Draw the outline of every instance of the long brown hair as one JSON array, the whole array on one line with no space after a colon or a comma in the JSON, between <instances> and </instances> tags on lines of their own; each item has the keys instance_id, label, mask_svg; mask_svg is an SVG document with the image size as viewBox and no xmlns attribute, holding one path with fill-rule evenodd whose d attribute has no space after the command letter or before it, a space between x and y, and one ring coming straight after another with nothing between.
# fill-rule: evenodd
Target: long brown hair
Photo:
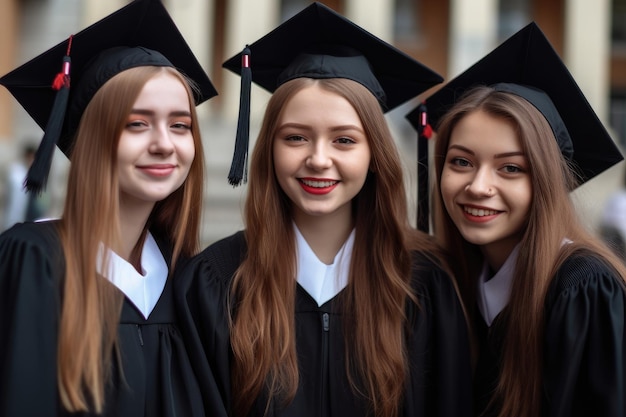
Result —
<instances>
[{"instance_id":1,"label":"long brown hair","mask_svg":"<svg viewBox=\"0 0 626 417\"><path fill-rule=\"evenodd\" d=\"M100 243L110 248L118 248L123 238L119 223L118 182L116 164L119 139L133 105L146 82L162 71L176 76L187 89L192 117L192 131L196 152L189 174L183 185L169 196L156 204L145 227L144 236L149 226L172 244L171 271L179 258L194 255L199 249L198 238L201 200L197 196L203 193L204 160L196 112L190 82L171 67L145 67L131 68L118 74L101 87L91 100L82 117L71 156L72 161L69 174L65 206L59 229L66 265L58 343L58 377L60 398L65 409L72 411L103 410L105 386L110 376L110 368L115 345L123 295L106 280L97 275L97 254ZM144 242L143 238L137 242L133 253L140 254Z\"/></svg>"},{"instance_id":2,"label":"long brown hair","mask_svg":"<svg viewBox=\"0 0 626 417\"><path fill-rule=\"evenodd\" d=\"M275 91L268 104L259 136L251 159L248 194L245 207L246 236L248 248L247 256L237 271L232 288L232 298L236 300L231 326L231 341L235 359L232 370L235 411L237 415L245 415L262 391L266 389L270 400L274 397L286 404L294 397L298 386L298 371L295 328L296 250L291 214L291 201L281 189L275 177L272 153L272 145L283 108L298 91L315 84L346 99L355 108L363 125L371 151L370 172L362 189L353 201L356 235L348 285L342 297L345 316L353 317L351 328L344 323L346 334L346 354L353 365L346 371L354 391L368 398L375 416L397 416L404 390L408 371L404 336L405 324L405 306L408 299L417 302L411 289L411 249L432 250L426 235L412 232L408 222L406 197L400 159L380 106L372 94L358 83L345 79L318 80L299 78L285 83Z\"/></svg>"},{"instance_id":3,"label":"long brown hair","mask_svg":"<svg viewBox=\"0 0 626 417\"><path fill-rule=\"evenodd\" d=\"M521 240L507 312L507 320L500 374L496 394L491 405L500 407L500 416L515 417L528 417L540 415L541 405L544 304L548 288L558 269L573 252L583 249L591 251L604 259L624 278L626 271L619 260L595 237L580 222L569 194L576 186L577 180L572 169L561 153L549 124L540 112L526 100L513 94L496 91L488 87L476 87L457 103L441 121L438 127L435 149L435 162L436 182L440 182L451 134L459 121L472 112L481 111L510 123L516 132L528 161L532 187L532 199L526 227ZM474 314L476 282L483 259L478 246L465 241L444 208L440 191L437 187L433 197L435 234L442 245L450 251L455 260L455 275L466 307ZM524 365L520 366L519 357L525 357ZM562 244L565 238L571 240L571 244Z\"/></svg>"}]
</instances>

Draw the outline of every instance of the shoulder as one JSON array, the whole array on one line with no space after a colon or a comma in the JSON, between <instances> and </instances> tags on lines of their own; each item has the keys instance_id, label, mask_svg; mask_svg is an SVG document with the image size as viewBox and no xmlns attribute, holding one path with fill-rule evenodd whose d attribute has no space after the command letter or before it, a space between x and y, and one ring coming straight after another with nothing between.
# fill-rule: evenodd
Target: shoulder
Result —
<instances>
[{"instance_id":1,"label":"shoulder","mask_svg":"<svg viewBox=\"0 0 626 417\"><path fill-rule=\"evenodd\" d=\"M190 260L186 265L185 270L189 273L202 276L205 279L217 280L224 284L228 283L241 263L245 255L247 246L246 247L245 235L243 231L239 231L210 245Z\"/></svg>"},{"instance_id":2,"label":"shoulder","mask_svg":"<svg viewBox=\"0 0 626 417\"><path fill-rule=\"evenodd\" d=\"M411 251L412 261L412 271L413 277L419 281L427 282L431 280L438 280L443 277L449 278L440 261L435 254L423 251Z\"/></svg>"},{"instance_id":3,"label":"shoulder","mask_svg":"<svg viewBox=\"0 0 626 417\"><path fill-rule=\"evenodd\" d=\"M588 250L581 249L569 256L561 265L557 271L555 278L554 284L557 290L563 290L574 287L590 279L615 278L620 278L617 271L613 268L609 262L599 255Z\"/></svg>"},{"instance_id":4,"label":"shoulder","mask_svg":"<svg viewBox=\"0 0 626 417\"><path fill-rule=\"evenodd\" d=\"M61 275L65 268L63 252L56 226L58 222L44 222L36 223L28 222L15 225L0 235L0 275L15 278L22 277L39 278Z\"/></svg>"},{"instance_id":5,"label":"shoulder","mask_svg":"<svg viewBox=\"0 0 626 417\"><path fill-rule=\"evenodd\" d=\"M411 230L409 234L409 243L408 248L411 254L412 262L412 274L415 281L416 277L420 281L427 282L434 279L436 281L440 280L442 277L449 278L449 272L448 267L450 259L448 253L444 251L442 247L436 243L434 237L417 230Z\"/></svg>"},{"instance_id":6,"label":"shoulder","mask_svg":"<svg viewBox=\"0 0 626 417\"><path fill-rule=\"evenodd\" d=\"M206 263L210 263L212 267L221 275L232 276L244 258L247 248L245 234L242 230L232 235L222 239L210 245L198 255L199 261Z\"/></svg>"},{"instance_id":7,"label":"shoulder","mask_svg":"<svg viewBox=\"0 0 626 417\"><path fill-rule=\"evenodd\" d=\"M200 257L207 260L230 261L240 262L245 253L247 248L244 231L240 231L232 235L224 238L210 245L200 253Z\"/></svg>"},{"instance_id":8,"label":"shoulder","mask_svg":"<svg viewBox=\"0 0 626 417\"><path fill-rule=\"evenodd\" d=\"M442 267L441 263L435 255L424 251L412 251L412 285L418 296L432 298L436 292L437 297L445 296L452 296L456 297L456 292L452 278Z\"/></svg>"},{"instance_id":9,"label":"shoulder","mask_svg":"<svg viewBox=\"0 0 626 417\"><path fill-rule=\"evenodd\" d=\"M558 269L550 286L548 296L548 300L553 300L559 297L567 297L569 298L583 295L588 296L593 293L612 293L621 297L624 292L624 283L623 279L607 260L595 253L585 249L581 249L576 251L565 260Z\"/></svg>"},{"instance_id":10,"label":"shoulder","mask_svg":"<svg viewBox=\"0 0 626 417\"><path fill-rule=\"evenodd\" d=\"M447 341L441 343L451 343L459 348L467 343L467 324L464 310L452 277L440 266L439 261L428 252L414 252L413 256L412 285L418 303L408 302L406 311L407 317L414 329L424 326L423 330L436 337Z\"/></svg>"},{"instance_id":11,"label":"shoulder","mask_svg":"<svg viewBox=\"0 0 626 417\"><path fill-rule=\"evenodd\" d=\"M39 248L44 249L50 254L61 253L61 248L58 234L56 221L47 221L45 222L29 222L16 224L1 234L0 235L0 246L4 248L11 247L25 247L33 249Z\"/></svg>"}]
</instances>

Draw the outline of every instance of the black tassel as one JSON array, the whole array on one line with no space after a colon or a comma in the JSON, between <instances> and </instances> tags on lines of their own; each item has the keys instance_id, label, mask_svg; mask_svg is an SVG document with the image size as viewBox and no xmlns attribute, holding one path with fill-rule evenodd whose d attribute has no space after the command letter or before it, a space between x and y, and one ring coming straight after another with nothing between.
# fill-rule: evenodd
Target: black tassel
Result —
<instances>
[{"instance_id":1,"label":"black tassel","mask_svg":"<svg viewBox=\"0 0 626 417\"><path fill-rule=\"evenodd\" d=\"M242 52L241 85L240 98L240 104L234 153L228 179L229 183L234 187L240 185L242 181L247 183L247 165L249 142L250 110L250 94L252 77L250 65L250 50L247 45Z\"/></svg>"},{"instance_id":2,"label":"black tassel","mask_svg":"<svg viewBox=\"0 0 626 417\"><path fill-rule=\"evenodd\" d=\"M419 230L429 233L429 183L428 179L429 171L428 146L428 140L432 134L432 129L428 123L427 114L427 109L425 104L421 103L418 107L419 122L418 131L418 207L417 226Z\"/></svg>"},{"instance_id":3,"label":"black tassel","mask_svg":"<svg viewBox=\"0 0 626 417\"><path fill-rule=\"evenodd\" d=\"M69 55L72 41L72 37L69 38L67 53L64 57L62 71L58 73L51 87L57 91L42 140L35 155L34 161L29 169L25 182L25 187L29 193L38 194L45 188L47 181L55 148L61 133L66 112L70 88L70 70L71 60Z\"/></svg>"}]
</instances>

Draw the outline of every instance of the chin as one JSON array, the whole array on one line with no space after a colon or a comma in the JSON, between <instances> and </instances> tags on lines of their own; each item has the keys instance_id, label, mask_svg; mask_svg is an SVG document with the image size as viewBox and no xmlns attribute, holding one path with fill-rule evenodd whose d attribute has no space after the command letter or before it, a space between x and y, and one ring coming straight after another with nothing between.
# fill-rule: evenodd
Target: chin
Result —
<instances>
[{"instance_id":1,"label":"chin","mask_svg":"<svg viewBox=\"0 0 626 417\"><path fill-rule=\"evenodd\" d=\"M468 242L472 244L480 246L489 244L494 242L499 239L496 237L486 236L474 233L462 233L461 231L461 236Z\"/></svg>"}]
</instances>

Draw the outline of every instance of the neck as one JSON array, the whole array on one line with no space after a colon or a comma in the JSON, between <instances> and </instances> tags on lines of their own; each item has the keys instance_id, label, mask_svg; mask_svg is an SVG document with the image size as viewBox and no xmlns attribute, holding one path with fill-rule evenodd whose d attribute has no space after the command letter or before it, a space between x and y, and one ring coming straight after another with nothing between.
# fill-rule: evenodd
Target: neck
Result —
<instances>
[{"instance_id":1,"label":"neck","mask_svg":"<svg viewBox=\"0 0 626 417\"><path fill-rule=\"evenodd\" d=\"M500 269L506 261L520 240L521 239L511 239L495 242L492 244L480 246L480 249L491 269L494 273L500 270Z\"/></svg>"},{"instance_id":2,"label":"neck","mask_svg":"<svg viewBox=\"0 0 626 417\"><path fill-rule=\"evenodd\" d=\"M335 257L349 236L353 228L353 220L349 211L346 216L345 212L318 217L308 216L305 218L295 215L294 220L298 228L312 250L321 261L328 265L332 264Z\"/></svg>"},{"instance_id":3,"label":"neck","mask_svg":"<svg viewBox=\"0 0 626 417\"><path fill-rule=\"evenodd\" d=\"M133 249L138 243L144 230L150 214L155 204L130 204L126 203L120 199L120 228L122 240L119 255L126 260L135 264L137 261L139 265L134 266L139 267L141 259L131 260L131 254Z\"/></svg>"}]
</instances>

